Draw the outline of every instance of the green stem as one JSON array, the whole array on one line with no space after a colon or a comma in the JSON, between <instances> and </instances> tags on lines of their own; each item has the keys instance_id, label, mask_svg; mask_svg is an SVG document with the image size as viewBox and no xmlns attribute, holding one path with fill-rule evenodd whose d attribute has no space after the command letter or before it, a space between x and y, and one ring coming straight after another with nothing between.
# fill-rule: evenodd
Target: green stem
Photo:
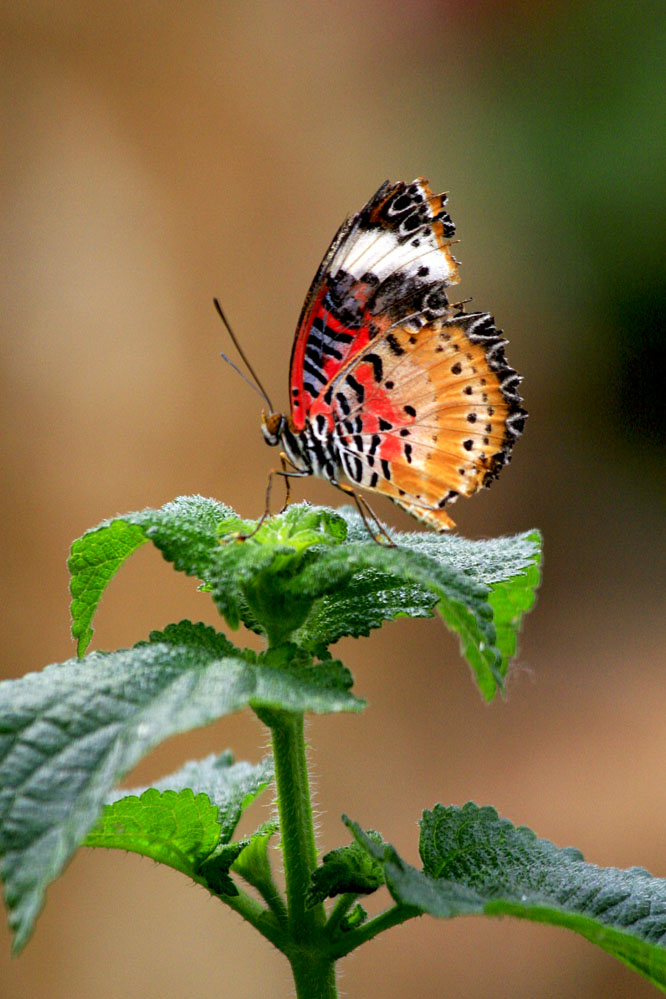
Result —
<instances>
[{"instance_id":1,"label":"green stem","mask_svg":"<svg viewBox=\"0 0 666 999\"><path fill-rule=\"evenodd\" d=\"M315 949L303 950L299 949L289 956L296 989L297 999L337 999L338 994L336 984L335 965L327 953Z\"/></svg>"},{"instance_id":2,"label":"green stem","mask_svg":"<svg viewBox=\"0 0 666 999\"><path fill-rule=\"evenodd\" d=\"M253 862L246 866L242 864L242 854L241 860L236 862L232 868L233 872L238 874L249 884L256 889L265 901L282 928L286 930L287 922L287 908L280 892L273 879L270 863L266 852L261 852L253 858Z\"/></svg>"},{"instance_id":3,"label":"green stem","mask_svg":"<svg viewBox=\"0 0 666 999\"><path fill-rule=\"evenodd\" d=\"M354 893L346 893L341 896L331 912L326 925L326 930L330 938L339 930L340 924L358 898L358 894Z\"/></svg>"},{"instance_id":4,"label":"green stem","mask_svg":"<svg viewBox=\"0 0 666 999\"><path fill-rule=\"evenodd\" d=\"M380 933L409 919L421 914L419 910L406 906L398 904L375 917L356 929L345 934L332 943L331 948L336 960L348 954L361 945L372 939Z\"/></svg>"},{"instance_id":5,"label":"green stem","mask_svg":"<svg viewBox=\"0 0 666 999\"><path fill-rule=\"evenodd\" d=\"M324 923L323 905L308 909L305 902L312 872L316 866L316 847L305 750L303 714L283 711L270 712L270 718L263 718L271 727L276 781L288 911L288 928L294 941L302 945L313 938L317 926Z\"/></svg>"},{"instance_id":6,"label":"green stem","mask_svg":"<svg viewBox=\"0 0 666 999\"><path fill-rule=\"evenodd\" d=\"M266 878L258 878L251 883L261 895L281 925L286 925L287 921L287 910L283 898L271 877Z\"/></svg>"},{"instance_id":7,"label":"green stem","mask_svg":"<svg viewBox=\"0 0 666 999\"><path fill-rule=\"evenodd\" d=\"M334 964L323 929L326 917L323 904L307 908L306 899L312 873L316 867L317 859L312 806L307 768L303 714L279 710L260 710L259 717L271 730L288 914L287 923L289 942L285 952L291 964L298 999L337 999Z\"/></svg>"},{"instance_id":8,"label":"green stem","mask_svg":"<svg viewBox=\"0 0 666 999\"><path fill-rule=\"evenodd\" d=\"M289 942L283 927L281 927L273 914L262 906L259 902L240 889L238 896L224 896L223 901L252 925L279 950L286 954Z\"/></svg>"}]
</instances>

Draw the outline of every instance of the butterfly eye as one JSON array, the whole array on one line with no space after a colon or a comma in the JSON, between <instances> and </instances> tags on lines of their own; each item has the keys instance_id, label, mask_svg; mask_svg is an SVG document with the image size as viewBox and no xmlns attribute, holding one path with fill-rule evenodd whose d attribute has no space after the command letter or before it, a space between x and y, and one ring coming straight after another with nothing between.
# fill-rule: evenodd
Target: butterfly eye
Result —
<instances>
[{"instance_id":1,"label":"butterfly eye","mask_svg":"<svg viewBox=\"0 0 666 999\"><path fill-rule=\"evenodd\" d=\"M262 429L266 442L272 446L276 446L279 442L284 423L284 418L281 414L275 413L269 413L267 417L266 412L262 412Z\"/></svg>"}]
</instances>

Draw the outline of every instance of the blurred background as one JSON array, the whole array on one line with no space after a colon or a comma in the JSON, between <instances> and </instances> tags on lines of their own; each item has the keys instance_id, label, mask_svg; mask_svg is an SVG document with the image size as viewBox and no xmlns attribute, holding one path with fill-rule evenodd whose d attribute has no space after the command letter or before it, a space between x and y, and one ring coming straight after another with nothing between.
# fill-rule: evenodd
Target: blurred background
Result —
<instances>
[{"instance_id":1,"label":"blurred background","mask_svg":"<svg viewBox=\"0 0 666 999\"><path fill-rule=\"evenodd\" d=\"M481 537L539 527L545 534L545 576L538 603L527 620L507 700L484 706L440 620L401 622L337 649L370 705L363 717L316 717L308 728L323 850L346 842L341 811L380 832L416 863L419 814L436 802L494 804L500 813L600 865L640 865L666 877L666 681L664 647L664 430L666 8L661 2L375 2L145 2L5 0L0 13L2 93L2 417L3 675L17 676L74 654L68 631L67 553L72 540L106 517L196 492L217 497L251 518L261 513L267 472L274 460L259 433L260 400L218 356L230 344L211 304L217 294L277 406L287 406L287 370L293 330L309 283L337 226L386 180L428 176L435 190L449 190L463 270L459 295L493 313L510 340L509 360L521 372L530 418L511 465L492 489L452 509L462 534ZM175 873L135 857L82 849L53 888L32 940L20 960L10 960L7 927L0 929L0 996L154 999L206 994L291 996L287 963L235 916ZM655 989L574 934L515 920L417 920L382 936L342 964L341 994L358 997L646 997ZM94 648L125 647L181 616L218 624L211 602L146 545L119 574L98 612ZM126 779L128 786L158 778L189 759L231 746L238 757L257 761L266 750L266 734L248 712L166 743ZM336 505L340 497L322 481L296 482L295 498ZM376 511L401 529L415 525L381 499ZM246 814L247 829L268 817L269 797Z\"/></svg>"}]
</instances>

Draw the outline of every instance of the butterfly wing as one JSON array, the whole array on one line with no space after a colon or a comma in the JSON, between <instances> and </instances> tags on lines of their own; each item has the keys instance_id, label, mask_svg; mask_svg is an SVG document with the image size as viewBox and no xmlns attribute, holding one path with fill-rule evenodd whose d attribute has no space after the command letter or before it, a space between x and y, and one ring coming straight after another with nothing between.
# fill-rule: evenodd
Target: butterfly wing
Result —
<instances>
[{"instance_id":1,"label":"butterfly wing","mask_svg":"<svg viewBox=\"0 0 666 999\"><path fill-rule=\"evenodd\" d=\"M445 287L458 282L457 264L446 241L455 231L444 206L446 197L433 195L424 179L410 183L384 184L365 207L341 227L324 259L305 301L293 346L290 373L293 430L301 430L306 422L322 414L336 440L345 474L353 482L386 495L424 522L441 530L454 526L444 507L460 495L469 496L492 481L507 462L526 417L517 390L520 378L506 363L504 341L487 313L456 314L447 301Z\"/></svg>"},{"instance_id":2,"label":"butterfly wing","mask_svg":"<svg viewBox=\"0 0 666 999\"><path fill-rule=\"evenodd\" d=\"M505 360L504 341L488 313L461 314L428 322L416 335L410 327L393 328L391 335L373 345L372 350L340 376L335 392L335 429L344 471L352 481L388 496L413 515L439 530L454 526L444 507L459 495L468 496L490 484L510 458L513 444L522 431L525 415L517 389L520 378Z\"/></svg>"},{"instance_id":3,"label":"butterfly wing","mask_svg":"<svg viewBox=\"0 0 666 999\"><path fill-rule=\"evenodd\" d=\"M409 315L418 316L430 310L433 315L442 313L447 304L443 292L444 286L458 282L457 264L446 241L456 230L444 207L447 197L432 194L425 180L417 179L410 184L386 182L360 212L346 221L336 235L313 281L302 310L292 350L290 369L291 422L296 430L302 430L306 419L318 411L330 412L330 405L323 403L323 390L343 367L395 322Z\"/></svg>"}]
</instances>

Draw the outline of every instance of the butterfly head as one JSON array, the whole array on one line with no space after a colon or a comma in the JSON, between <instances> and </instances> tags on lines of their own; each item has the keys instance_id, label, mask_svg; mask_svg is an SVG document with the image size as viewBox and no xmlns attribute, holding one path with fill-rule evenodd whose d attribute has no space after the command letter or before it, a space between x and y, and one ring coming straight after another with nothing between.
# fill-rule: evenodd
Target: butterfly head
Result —
<instances>
[{"instance_id":1,"label":"butterfly head","mask_svg":"<svg viewBox=\"0 0 666 999\"><path fill-rule=\"evenodd\" d=\"M271 446L277 446L280 442L286 423L286 417L282 414L271 412L267 414L263 410L261 427L266 443Z\"/></svg>"}]
</instances>

